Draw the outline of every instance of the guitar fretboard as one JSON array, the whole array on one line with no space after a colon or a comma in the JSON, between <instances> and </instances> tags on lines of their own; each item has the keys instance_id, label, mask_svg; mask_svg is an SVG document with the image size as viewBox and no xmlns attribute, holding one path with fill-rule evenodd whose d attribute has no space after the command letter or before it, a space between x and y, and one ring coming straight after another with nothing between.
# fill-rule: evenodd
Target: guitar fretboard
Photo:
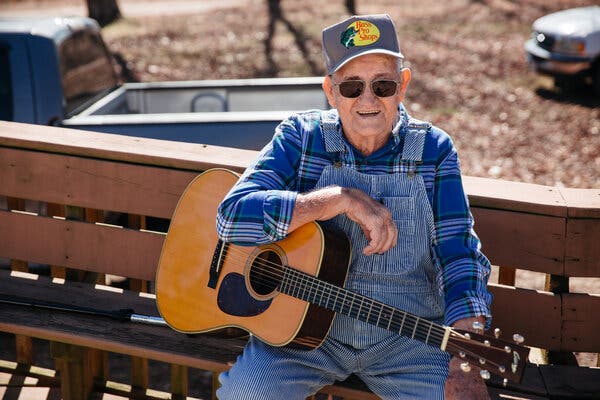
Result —
<instances>
[{"instance_id":1,"label":"guitar fretboard","mask_svg":"<svg viewBox=\"0 0 600 400\"><path fill-rule=\"evenodd\" d=\"M418 340L427 344L441 348L444 343L444 336L446 332L446 328L440 325L390 306L349 290L335 286L310 275L289 267L285 267L279 288L280 292L346 316L363 321L372 325Z\"/></svg>"}]
</instances>

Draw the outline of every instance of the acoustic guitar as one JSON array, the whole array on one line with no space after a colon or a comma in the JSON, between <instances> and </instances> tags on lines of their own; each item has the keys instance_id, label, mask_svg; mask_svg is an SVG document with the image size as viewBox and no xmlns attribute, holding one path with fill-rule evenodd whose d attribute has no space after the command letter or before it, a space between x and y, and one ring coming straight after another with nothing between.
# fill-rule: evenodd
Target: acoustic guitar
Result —
<instances>
[{"instance_id":1,"label":"acoustic guitar","mask_svg":"<svg viewBox=\"0 0 600 400\"><path fill-rule=\"evenodd\" d=\"M163 246L156 277L156 294L159 311L169 326L178 331L186 333L201 333L229 328L240 328L273 346L293 345L310 349L318 346L325 340L336 313L345 315L439 348L464 360L463 369L470 370L470 363L483 368L482 377L489 377L488 370L508 381L520 381L530 349L519 344L520 335L515 335L517 342L507 342L497 337L463 331L440 325L343 288L347 273L351 250L347 237L318 223L309 223L297 229L284 239L272 244L257 246L240 246L222 242L218 237L215 228L218 205L237 180L239 175L224 169L212 169L201 174L190 183L180 199L175 211Z\"/></svg>"}]
</instances>

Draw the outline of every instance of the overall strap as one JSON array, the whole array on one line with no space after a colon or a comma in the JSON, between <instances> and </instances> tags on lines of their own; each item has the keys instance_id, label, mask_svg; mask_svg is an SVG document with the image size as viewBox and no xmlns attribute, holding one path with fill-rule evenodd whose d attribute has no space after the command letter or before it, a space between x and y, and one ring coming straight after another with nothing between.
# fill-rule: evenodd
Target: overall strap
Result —
<instances>
[{"instance_id":1,"label":"overall strap","mask_svg":"<svg viewBox=\"0 0 600 400\"><path fill-rule=\"evenodd\" d=\"M321 120L320 122L322 135L326 150L331 157L333 164L339 165L342 159L342 155L346 153L346 148L340 127L339 116L336 109L331 109L321 113Z\"/></svg>"},{"instance_id":2,"label":"overall strap","mask_svg":"<svg viewBox=\"0 0 600 400\"><path fill-rule=\"evenodd\" d=\"M431 124L429 123L410 118L407 127L401 158L403 162L421 163L422 159L425 140L427 134L431 128Z\"/></svg>"},{"instance_id":3,"label":"overall strap","mask_svg":"<svg viewBox=\"0 0 600 400\"><path fill-rule=\"evenodd\" d=\"M330 153L337 152L343 152L345 149L341 129L339 129L339 117L336 109L328 110L321 113L321 131L322 133L326 151Z\"/></svg>"}]
</instances>

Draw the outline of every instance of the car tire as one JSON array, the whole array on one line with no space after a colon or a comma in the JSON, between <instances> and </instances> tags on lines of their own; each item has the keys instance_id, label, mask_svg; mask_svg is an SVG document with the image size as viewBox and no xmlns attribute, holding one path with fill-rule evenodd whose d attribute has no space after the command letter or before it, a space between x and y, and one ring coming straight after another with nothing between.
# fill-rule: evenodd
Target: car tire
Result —
<instances>
[{"instance_id":1,"label":"car tire","mask_svg":"<svg viewBox=\"0 0 600 400\"><path fill-rule=\"evenodd\" d=\"M592 82L594 90L594 95L595 93L596 97L600 98L600 59L597 63L596 61L595 67L592 72L593 76L592 78Z\"/></svg>"},{"instance_id":2,"label":"car tire","mask_svg":"<svg viewBox=\"0 0 600 400\"><path fill-rule=\"evenodd\" d=\"M562 92L562 94L568 94L574 92L578 86L577 78L573 76L564 75L554 76L554 86Z\"/></svg>"}]
</instances>

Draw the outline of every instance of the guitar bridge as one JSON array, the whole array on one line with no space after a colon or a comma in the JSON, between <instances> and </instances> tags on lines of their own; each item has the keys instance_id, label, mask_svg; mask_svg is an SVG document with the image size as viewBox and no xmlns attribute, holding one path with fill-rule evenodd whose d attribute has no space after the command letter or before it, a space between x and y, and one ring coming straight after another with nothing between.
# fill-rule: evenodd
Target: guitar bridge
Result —
<instances>
[{"instance_id":1,"label":"guitar bridge","mask_svg":"<svg viewBox=\"0 0 600 400\"><path fill-rule=\"evenodd\" d=\"M213 256L211 263L209 275L209 280L207 286L210 288L215 289L217 284L218 279L220 275L222 264L227 253L229 245L230 244L226 243L219 239L216 246L214 251Z\"/></svg>"}]
</instances>

